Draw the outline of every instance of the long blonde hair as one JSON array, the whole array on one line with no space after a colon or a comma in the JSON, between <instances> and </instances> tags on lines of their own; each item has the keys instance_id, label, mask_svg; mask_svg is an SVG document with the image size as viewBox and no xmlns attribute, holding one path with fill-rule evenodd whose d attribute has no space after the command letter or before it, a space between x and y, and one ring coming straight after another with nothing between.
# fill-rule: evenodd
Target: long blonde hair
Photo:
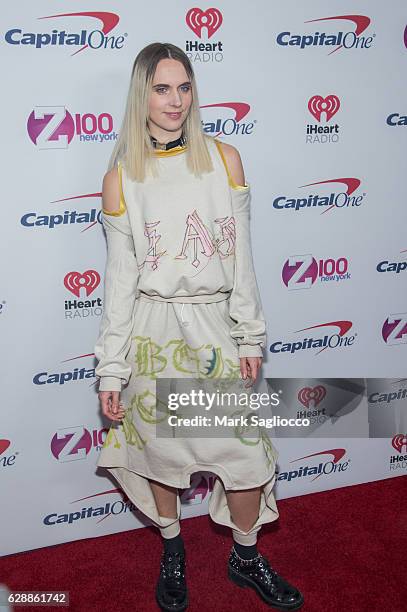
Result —
<instances>
[{"instance_id":1,"label":"long blonde hair","mask_svg":"<svg viewBox=\"0 0 407 612\"><path fill-rule=\"evenodd\" d=\"M207 139L212 137L205 134L202 129L197 90L195 78L192 66L186 54L178 47L169 43L152 43L141 50L134 61L124 116L120 132L109 161L108 169L114 168L119 160L123 163L130 178L143 183L148 166L154 176L158 176L157 165L157 160L148 130L147 120L149 115L149 98L156 68L158 63L161 59L170 58L181 62L191 82L192 100L188 116L183 125L183 135L187 138L186 162L190 171L197 176L214 170L207 144Z\"/></svg>"}]
</instances>

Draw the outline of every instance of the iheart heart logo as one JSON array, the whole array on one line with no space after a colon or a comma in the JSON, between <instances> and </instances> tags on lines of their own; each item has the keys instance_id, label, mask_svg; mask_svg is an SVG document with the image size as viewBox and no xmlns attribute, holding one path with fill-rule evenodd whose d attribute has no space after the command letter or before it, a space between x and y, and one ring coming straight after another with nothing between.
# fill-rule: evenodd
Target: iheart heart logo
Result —
<instances>
[{"instance_id":1,"label":"iheart heart logo","mask_svg":"<svg viewBox=\"0 0 407 612\"><path fill-rule=\"evenodd\" d=\"M0 455L6 451L10 445L10 441L5 439L0 439Z\"/></svg>"},{"instance_id":2,"label":"iheart heart logo","mask_svg":"<svg viewBox=\"0 0 407 612\"><path fill-rule=\"evenodd\" d=\"M87 298L96 288L100 282L100 276L98 272L94 270L87 270L82 274L76 271L69 272L64 278L64 284L67 289L71 292L78 297L80 297L80 292L81 288L85 288Z\"/></svg>"},{"instance_id":3,"label":"iheart heart logo","mask_svg":"<svg viewBox=\"0 0 407 612\"><path fill-rule=\"evenodd\" d=\"M318 385L313 388L308 387L303 388L299 391L298 396L299 401L308 409L312 400L315 408L326 396L326 391L325 387L321 385Z\"/></svg>"},{"instance_id":4,"label":"iheart heart logo","mask_svg":"<svg viewBox=\"0 0 407 612\"><path fill-rule=\"evenodd\" d=\"M208 39L218 30L221 25L223 20L221 12L215 8L210 8L205 11L196 7L189 10L186 15L186 22L189 28L201 39L202 28L207 27Z\"/></svg>"},{"instance_id":5,"label":"iheart heart logo","mask_svg":"<svg viewBox=\"0 0 407 612\"><path fill-rule=\"evenodd\" d=\"M325 112L327 121L328 121L336 114L340 107L340 101L338 97L334 95L329 95L325 98L322 98L322 96L318 95L311 97L308 103L308 109L317 121L321 122L321 116L322 112Z\"/></svg>"}]
</instances>

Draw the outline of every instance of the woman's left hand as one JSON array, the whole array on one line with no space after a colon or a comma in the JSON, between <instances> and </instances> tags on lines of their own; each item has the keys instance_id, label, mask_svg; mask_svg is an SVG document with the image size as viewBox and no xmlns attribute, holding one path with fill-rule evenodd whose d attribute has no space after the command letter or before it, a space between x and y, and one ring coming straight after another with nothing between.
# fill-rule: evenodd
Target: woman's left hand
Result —
<instances>
[{"instance_id":1,"label":"woman's left hand","mask_svg":"<svg viewBox=\"0 0 407 612\"><path fill-rule=\"evenodd\" d=\"M252 382L248 382L245 386L247 388L252 386L256 381L261 368L262 362L263 357L245 357L240 359L240 369L243 380L244 379L250 378Z\"/></svg>"}]
</instances>

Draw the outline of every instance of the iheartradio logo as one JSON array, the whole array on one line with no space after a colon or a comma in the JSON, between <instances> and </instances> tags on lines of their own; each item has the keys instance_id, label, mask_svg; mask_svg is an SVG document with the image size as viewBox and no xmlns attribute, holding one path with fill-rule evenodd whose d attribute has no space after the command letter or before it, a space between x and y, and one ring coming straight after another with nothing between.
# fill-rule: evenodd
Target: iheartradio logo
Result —
<instances>
[{"instance_id":1,"label":"iheartradio logo","mask_svg":"<svg viewBox=\"0 0 407 612\"><path fill-rule=\"evenodd\" d=\"M77 271L72 271L66 274L64 278L64 287L75 296L75 299L66 299L64 308L65 312L65 319L75 320L78 316L82 318L86 318L90 316L101 317L103 313L102 305L102 299L98 297L88 299L89 297L99 285L101 278L99 274L96 270L91 269L81 273ZM86 294L81 300L80 298L81 290Z\"/></svg>"},{"instance_id":2,"label":"iheartradio logo","mask_svg":"<svg viewBox=\"0 0 407 612\"><path fill-rule=\"evenodd\" d=\"M314 387L305 387L301 389L298 393L298 399L306 408L310 408L310 403L314 407L316 407L322 402L326 395L326 388L322 385L318 385Z\"/></svg>"},{"instance_id":3,"label":"iheartradio logo","mask_svg":"<svg viewBox=\"0 0 407 612\"><path fill-rule=\"evenodd\" d=\"M322 144L339 142L339 126L337 123L333 124L328 124L336 114L340 107L340 100L336 95L330 94L324 98L319 95L315 95L310 98L308 102L308 109L311 114L318 123L316 124L307 124L306 129L306 142L311 144L318 143Z\"/></svg>"},{"instance_id":4,"label":"iheartradio logo","mask_svg":"<svg viewBox=\"0 0 407 612\"><path fill-rule=\"evenodd\" d=\"M101 277L96 270L88 270L83 273L75 271L69 272L64 278L64 286L79 299L81 289L84 289L87 297L99 286Z\"/></svg>"},{"instance_id":5,"label":"iheartradio logo","mask_svg":"<svg viewBox=\"0 0 407 612\"><path fill-rule=\"evenodd\" d=\"M186 15L186 24L195 34L198 38L202 38L202 30L205 28L207 32L208 39L222 26L223 18L221 12L216 8L210 8L205 11L196 7L189 10Z\"/></svg>"},{"instance_id":6,"label":"iheartradio logo","mask_svg":"<svg viewBox=\"0 0 407 612\"><path fill-rule=\"evenodd\" d=\"M201 42L198 40L186 40L185 51L191 62L209 63L210 62L221 62L223 59L223 42L219 40L215 42L209 42L209 39L218 31L222 24L223 20L222 14L219 9L212 7L206 10L196 7L189 10L186 14L185 20L188 27L195 35L197 39L202 39L204 33L206 30L207 42Z\"/></svg>"},{"instance_id":7,"label":"iheartradio logo","mask_svg":"<svg viewBox=\"0 0 407 612\"><path fill-rule=\"evenodd\" d=\"M308 102L308 110L318 122L321 122L321 117L324 112L326 118L326 122L330 121L330 120L338 111L340 107L340 102L339 98L335 95L331 94L324 98L320 95L316 95L311 97Z\"/></svg>"},{"instance_id":8,"label":"iheartradio logo","mask_svg":"<svg viewBox=\"0 0 407 612\"><path fill-rule=\"evenodd\" d=\"M397 452L401 454L402 452L403 451L407 453L407 434L398 434L392 438L392 442L391 442L393 447Z\"/></svg>"}]
</instances>

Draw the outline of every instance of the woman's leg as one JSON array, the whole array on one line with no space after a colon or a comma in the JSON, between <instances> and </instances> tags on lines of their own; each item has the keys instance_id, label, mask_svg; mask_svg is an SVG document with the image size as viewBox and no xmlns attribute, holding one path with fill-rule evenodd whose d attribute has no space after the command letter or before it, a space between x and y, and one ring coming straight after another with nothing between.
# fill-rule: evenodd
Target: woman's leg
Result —
<instances>
[{"instance_id":1,"label":"woman's leg","mask_svg":"<svg viewBox=\"0 0 407 612\"><path fill-rule=\"evenodd\" d=\"M257 556L257 535L260 527L250 531L257 520L259 515L260 503L261 487L257 487L252 489L237 491L226 491L227 500L232 520L240 530L251 533L243 534L236 530L232 529L235 550L242 558L249 559Z\"/></svg>"},{"instance_id":2,"label":"woman's leg","mask_svg":"<svg viewBox=\"0 0 407 612\"><path fill-rule=\"evenodd\" d=\"M156 587L156 598L161 609L170 610L185 610L188 603L188 592L185 574L185 552L184 543L180 531L180 523L177 512L177 503L178 489L149 479L150 486L154 496L157 509L160 518L175 518L174 522L160 530L164 545L160 562L160 571Z\"/></svg>"},{"instance_id":3,"label":"woman's leg","mask_svg":"<svg viewBox=\"0 0 407 612\"><path fill-rule=\"evenodd\" d=\"M229 509L234 523L243 531L248 532L257 520L259 513L261 487L257 487L255 488L238 491L226 491L226 493Z\"/></svg>"},{"instance_id":4,"label":"woman's leg","mask_svg":"<svg viewBox=\"0 0 407 612\"><path fill-rule=\"evenodd\" d=\"M160 517L177 518L177 502L178 490L175 488L153 480L149 479L150 486L152 490L157 508ZM183 542L180 533L180 521L178 520L164 528L160 528L160 532L164 540L164 545L166 550L183 550Z\"/></svg>"},{"instance_id":5,"label":"woman's leg","mask_svg":"<svg viewBox=\"0 0 407 612\"><path fill-rule=\"evenodd\" d=\"M177 509L176 498L178 494L177 489L159 482L149 479L149 481L155 500L158 512L160 516L172 518L177 518Z\"/></svg>"}]
</instances>

